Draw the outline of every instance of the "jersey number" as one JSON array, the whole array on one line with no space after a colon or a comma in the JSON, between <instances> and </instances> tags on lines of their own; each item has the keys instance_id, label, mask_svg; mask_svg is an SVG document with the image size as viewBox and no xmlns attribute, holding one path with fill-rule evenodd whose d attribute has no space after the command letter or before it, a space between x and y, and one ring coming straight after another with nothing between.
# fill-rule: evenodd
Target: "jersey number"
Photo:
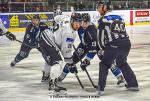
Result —
<instances>
[{"instance_id":1,"label":"jersey number","mask_svg":"<svg viewBox=\"0 0 150 101\"><path fill-rule=\"evenodd\" d=\"M125 25L122 21L116 20L118 21L114 21L111 26L111 30L116 33L119 33L126 32Z\"/></svg>"}]
</instances>

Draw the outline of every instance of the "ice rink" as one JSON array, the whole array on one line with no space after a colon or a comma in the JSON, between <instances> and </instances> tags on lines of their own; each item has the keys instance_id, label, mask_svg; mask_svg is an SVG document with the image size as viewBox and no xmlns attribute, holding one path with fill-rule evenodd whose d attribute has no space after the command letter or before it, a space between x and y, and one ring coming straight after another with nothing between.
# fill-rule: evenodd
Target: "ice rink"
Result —
<instances>
[{"instance_id":1,"label":"ice rink","mask_svg":"<svg viewBox=\"0 0 150 101\"><path fill-rule=\"evenodd\" d=\"M63 98L62 99L50 98L48 94L49 94L48 87L48 83L41 83L42 69L44 65L44 61L40 53L35 49L32 50L28 58L24 60L17 64L15 68L13 69L9 67L10 63L14 58L19 51L20 47L20 43L16 42L11 42L3 37L0 38L0 101L44 101L63 100L61 101L69 100L74 101L78 100L95 101L150 101L150 26L138 26L134 27L128 27L127 30L130 36L130 37L132 44L132 48L128 58L128 61L130 65L134 71L137 77L139 84L140 91L138 92L133 92L127 91L123 86L122 88L118 87L116 83L117 81L115 77L114 77L110 71L107 81L107 85L105 91L105 95L98 98ZM82 90L77 80L73 74L69 74L65 80L62 82L63 86L67 88L69 93L75 95L94 95L97 93L93 92L87 92ZM91 65L87 68L95 84L97 84L98 80L99 60L96 56L91 62ZM90 82L89 81L85 72L81 71L81 70L78 63L79 72L78 74L82 82L85 87L92 87ZM15 33L15 34L19 40L22 40L24 33ZM3 40L8 41L8 43L3 41Z\"/></svg>"}]
</instances>

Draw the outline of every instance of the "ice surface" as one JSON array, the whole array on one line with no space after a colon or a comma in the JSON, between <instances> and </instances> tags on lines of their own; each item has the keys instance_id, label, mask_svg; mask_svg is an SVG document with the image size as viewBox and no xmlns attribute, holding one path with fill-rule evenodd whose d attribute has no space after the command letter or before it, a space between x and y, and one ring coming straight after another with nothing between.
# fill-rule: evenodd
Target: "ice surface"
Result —
<instances>
[{"instance_id":1,"label":"ice surface","mask_svg":"<svg viewBox=\"0 0 150 101\"><path fill-rule=\"evenodd\" d=\"M40 53L35 49L32 50L28 58L18 63L14 69L9 68L10 63L14 58L17 53L19 52L20 44L21 43L16 42L12 42L10 46L7 44L5 47L0 44L0 101L55 101L59 100L60 101L60 98L56 99L57 98L50 98L48 94L49 94L48 89L48 83L42 83L40 82L42 74L41 71L44 64L44 61ZM121 88L116 85L117 80L113 76L110 72L107 81L107 85L105 91L105 95L99 98L61 98L62 101L66 101L64 100L71 101L81 100L92 101L146 101L150 101L150 95L149 97L150 91L150 57L150 26L141 27L137 26L138 27L128 27L127 29L131 39L132 44L132 48L128 59L130 65L134 71L137 77L139 84L140 91L138 92L132 92L128 91L124 88ZM75 75L71 74L70 73L64 81L63 81L62 85L67 88L69 93L75 95L95 95L95 93L93 92L87 92L82 90L75 77ZM97 57L96 57L92 60L91 64L88 68L88 70L95 84L97 84L98 80L98 71L99 67L98 65L99 61ZM79 69L79 76L82 81L83 85L86 87L92 87L84 71L83 73L80 68ZM22 40L24 33L15 33L18 39ZM8 39L3 39L6 40ZM79 63L78 66L79 67Z\"/></svg>"}]
</instances>

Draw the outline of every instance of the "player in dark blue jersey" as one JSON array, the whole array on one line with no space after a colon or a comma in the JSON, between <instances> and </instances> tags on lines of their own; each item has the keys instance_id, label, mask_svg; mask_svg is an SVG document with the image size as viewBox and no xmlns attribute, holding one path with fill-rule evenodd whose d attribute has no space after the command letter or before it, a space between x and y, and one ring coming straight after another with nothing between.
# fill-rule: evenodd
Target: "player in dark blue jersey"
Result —
<instances>
[{"instance_id":1,"label":"player in dark blue jersey","mask_svg":"<svg viewBox=\"0 0 150 101\"><path fill-rule=\"evenodd\" d=\"M16 63L17 63L24 59L25 58L27 58L32 48L37 48L38 50L38 51L42 52L38 44L39 40L40 33L46 29L48 28L48 26L41 22L40 23L40 19L39 15L34 15L32 19L31 18L31 23L27 26L26 31L24 37L23 43L25 43L21 45L20 51L15 58L11 63L10 66L12 67L16 65ZM32 47L28 47L30 46L31 46ZM26 44L27 44L27 45L25 45ZM29 46L27 46L28 45L29 45Z\"/></svg>"},{"instance_id":2,"label":"player in dark blue jersey","mask_svg":"<svg viewBox=\"0 0 150 101\"><path fill-rule=\"evenodd\" d=\"M110 10L111 12L111 6L112 8L111 2L109 2L103 1L105 2L100 1L98 5L98 10L101 15L101 17L98 22L99 24L98 29L99 29L97 41L100 50L103 50L104 48L104 55L100 63L99 78L99 86L98 91L99 89L99 94L102 94L106 85L106 81L108 73L108 69L111 68L112 65L115 59L117 67L119 67L121 70L127 83L126 88L129 90L136 91L140 90L138 88L138 83L136 77L134 73L127 62L127 57L129 53L131 46L130 40L125 28L125 24L122 18L118 15L111 15Z\"/></svg>"}]
</instances>

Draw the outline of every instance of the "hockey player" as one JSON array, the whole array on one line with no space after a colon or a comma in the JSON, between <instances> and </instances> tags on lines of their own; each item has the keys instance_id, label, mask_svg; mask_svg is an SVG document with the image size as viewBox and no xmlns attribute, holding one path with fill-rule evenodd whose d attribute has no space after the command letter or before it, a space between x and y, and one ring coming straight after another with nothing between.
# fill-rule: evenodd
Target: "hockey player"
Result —
<instances>
[{"instance_id":1,"label":"hockey player","mask_svg":"<svg viewBox=\"0 0 150 101\"><path fill-rule=\"evenodd\" d=\"M40 22L40 18L39 15L34 15L32 19L31 18L31 23L27 26L26 31L24 37L23 43L26 43L24 44L22 44L20 50L20 52L16 55L15 59L11 62L10 66L12 67L16 65L16 63L17 63L24 59L25 58L27 58L32 48L37 48L38 51L42 52L41 49L38 44L39 42L39 36L41 32L48 28L47 25L43 24L45 23ZM26 44L29 45L29 46L24 45ZM30 45L32 47L29 47ZM44 55L43 52L42 55Z\"/></svg>"},{"instance_id":2,"label":"hockey player","mask_svg":"<svg viewBox=\"0 0 150 101\"><path fill-rule=\"evenodd\" d=\"M127 83L126 88L129 90L136 91L140 90L138 88L138 83L136 77L134 73L127 62L127 57L129 53L131 46L131 44L125 28L125 24L122 18L118 15L111 15L110 13L112 6L111 7L111 2L101 1L98 4L98 12L100 13L101 17L98 22L99 24L98 29L99 29L97 41L99 48L103 50L104 49L105 49L103 58L102 59L99 65L100 66L99 71L99 81L98 86L99 84L98 91L99 89L99 94L104 94L101 92L103 92L106 85L106 81L108 73L108 69L111 68L112 65L115 59L117 67L119 67L121 70Z\"/></svg>"},{"instance_id":3,"label":"hockey player","mask_svg":"<svg viewBox=\"0 0 150 101\"><path fill-rule=\"evenodd\" d=\"M57 15L54 17L54 21L53 24L54 22L53 26L50 26L49 29L54 32L60 28L60 27L65 26L65 25L70 23L70 16L64 15ZM45 82L49 80L49 73L50 75L49 71L50 73L49 66L48 67L47 62L43 69L43 74L41 82Z\"/></svg>"},{"instance_id":4,"label":"hockey player","mask_svg":"<svg viewBox=\"0 0 150 101\"><path fill-rule=\"evenodd\" d=\"M1 17L0 20L0 36L6 35L5 36L12 41L14 41L16 38L16 36L14 35L5 28L2 22Z\"/></svg>"},{"instance_id":5,"label":"hockey player","mask_svg":"<svg viewBox=\"0 0 150 101\"><path fill-rule=\"evenodd\" d=\"M79 13L75 13L75 14L71 16L70 23L68 23L62 26L57 26L55 30L55 26L53 32L52 31L48 29L42 32L40 39L39 44L42 49L42 50L45 54L46 58L45 59L47 60L45 60L49 66L49 68L45 69L45 73L47 76L50 72L49 90L51 91L55 90L54 91L66 90L66 88L58 86L57 79L60 74L61 70L61 63L62 59L60 53L58 52L61 52L62 56L63 56L66 63L66 65L70 70L71 71L75 71L76 67L73 63L72 58L72 46L74 42L76 35L81 23L82 18L80 14Z\"/></svg>"},{"instance_id":6,"label":"hockey player","mask_svg":"<svg viewBox=\"0 0 150 101\"><path fill-rule=\"evenodd\" d=\"M96 53L97 48L98 48L96 43L97 35L97 30L94 24L92 23L91 23L90 19L90 15L87 13L83 13L82 16L83 22L81 27L79 28L78 33L80 40L81 41L78 47L77 46L77 51L74 52L73 57L73 61L75 65L77 63L81 60L79 59L83 59L85 56L86 54L86 57L83 62L82 62L80 66L83 71L85 70L88 65L90 65L91 58L92 59L93 59ZM117 84L121 86L124 85L124 80L121 70L118 68L113 66L113 68L111 68L112 73L117 77L118 81L118 83ZM69 72L69 69L66 67L64 67L62 74L59 76L58 81L62 81L66 76ZM100 54L98 51L98 57L101 59L103 55L102 56L102 51Z\"/></svg>"},{"instance_id":7,"label":"hockey player","mask_svg":"<svg viewBox=\"0 0 150 101\"><path fill-rule=\"evenodd\" d=\"M79 62L81 58L82 59L89 51L90 49L91 51L92 53L90 54L96 54L92 52L92 51L97 49L95 49L96 47L96 43L95 45L96 41L96 34L97 32L95 26L90 24L90 25L87 30L83 29L84 28L80 26L79 31L78 29L78 34L81 41L81 42L78 47L77 50L77 52L74 52L73 55L73 63L75 64ZM68 67L66 66L65 66L62 73L61 74L58 79L59 82L63 80L69 72L70 72ZM83 16L86 14L82 14L82 19L83 21ZM91 19L87 19L85 20L89 20ZM82 67L81 68L84 70ZM92 31L92 35L91 33ZM93 43L93 47L92 45ZM79 54L76 54L77 53Z\"/></svg>"}]
</instances>

